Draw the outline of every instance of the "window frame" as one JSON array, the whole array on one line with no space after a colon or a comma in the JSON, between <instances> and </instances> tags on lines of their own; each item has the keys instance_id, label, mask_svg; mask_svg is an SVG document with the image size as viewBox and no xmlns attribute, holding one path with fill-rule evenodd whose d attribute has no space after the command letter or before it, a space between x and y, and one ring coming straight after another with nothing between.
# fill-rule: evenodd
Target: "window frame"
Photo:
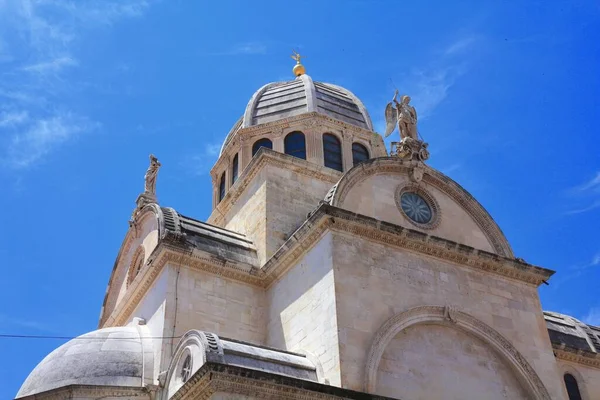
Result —
<instances>
[{"instance_id":1,"label":"window frame","mask_svg":"<svg viewBox=\"0 0 600 400\"><path fill-rule=\"evenodd\" d=\"M271 139L264 137L266 138L261 138L255 141L252 146L252 158L259 151L261 147L267 147L267 148L272 150L273 148L273 143ZM268 141L269 145L270 146L258 145L261 143L267 143Z\"/></svg>"},{"instance_id":2,"label":"window frame","mask_svg":"<svg viewBox=\"0 0 600 400\"><path fill-rule=\"evenodd\" d=\"M306 138L304 133L300 131L292 131L285 136L284 141L284 153L298 158L306 160ZM297 139L298 137L298 141L294 143L295 142L291 142ZM289 148L296 146L298 148ZM299 146L300 142L301 138L301 146Z\"/></svg>"},{"instance_id":3,"label":"window frame","mask_svg":"<svg viewBox=\"0 0 600 400\"><path fill-rule=\"evenodd\" d=\"M239 156L238 158L239 153L236 153L232 161L231 172L231 185L233 186L235 182L236 182L238 177L239 163Z\"/></svg>"},{"instance_id":4,"label":"window frame","mask_svg":"<svg viewBox=\"0 0 600 400\"><path fill-rule=\"evenodd\" d=\"M336 135L332 133L327 132L322 134L323 152L323 162L326 167L342 172L344 171L343 152L342 146L342 142ZM331 149L327 149L327 144L331 145L336 146L339 151L335 151ZM333 160L333 157L338 157L338 152L339 154L339 160ZM326 138L331 138L334 140L327 141ZM339 164L339 170L337 167Z\"/></svg>"},{"instance_id":5,"label":"window frame","mask_svg":"<svg viewBox=\"0 0 600 400\"><path fill-rule=\"evenodd\" d=\"M370 153L368 147L359 142L353 142L352 145L352 152L353 166L355 166L370 159ZM361 148L361 152L363 149L365 154L366 154L366 158L356 163L356 159L355 155L359 152L355 151L355 146Z\"/></svg>"},{"instance_id":6,"label":"window frame","mask_svg":"<svg viewBox=\"0 0 600 400\"><path fill-rule=\"evenodd\" d=\"M223 171L219 182L218 202L220 203L222 201L226 194L226 175L225 171Z\"/></svg>"},{"instance_id":7,"label":"window frame","mask_svg":"<svg viewBox=\"0 0 600 400\"><path fill-rule=\"evenodd\" d=\"M583 400L584 398L581 393L581 389L580 389L578 380L572 373L567 372L563 374L563 380L567 393L569 400Z\"/></svg>"}]
</instances>

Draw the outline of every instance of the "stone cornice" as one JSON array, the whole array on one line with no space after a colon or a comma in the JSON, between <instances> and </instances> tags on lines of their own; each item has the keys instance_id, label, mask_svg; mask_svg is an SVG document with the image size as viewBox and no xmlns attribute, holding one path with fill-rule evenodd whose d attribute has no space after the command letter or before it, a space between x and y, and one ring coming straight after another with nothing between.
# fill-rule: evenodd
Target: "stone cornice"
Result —
<instances>
[{"instance_id":1,"label":"stone cornice","mask_svg":"<svg viewBox=\"0 0 600 400\"><path fill-rule=\"evenodd\" d=\"M275 400L283 399L304 400L332 400L336 399L385 400L391 398L358 392L329 385L241 367L211 362L207 362L172 396L170 400L208 400L215 392L222 392L262 399Z\"/></svg>"},{"instance_id":2,"label":"stone cornice","mask_svg":"<svg viewBox=\"0 0 600 400\"><path fill-rule=\"evenodd\" d=\"M157 248L154 256L149 265L145 266L132 283L131 288L107 320L104 326L119 326L124 325L163 269L169 263L177 265L183 265L194 270L203 271L223 277L247 283L256 286L262 286L262 280L257 274L257 269L252 266L233 262L212 256L204 252L192 250L187 246L167 241L160 244Z\"/></svg>"},{"instance_id":3,"label":"stone cornice","mask_svg":"<svg viewBox=\"0 0 600 400\"><path fill-rule=\"evenodd\" d=\"M600 369L600 354L589 351L586 351L567 346L563 343L560 344L556 343L552 343L553 350L556 358L566 361L572 362L584 365L590 367Z\"/></svg>"},{"instance_id":4,"label":"stone cornice","mask_svg":"<svg viewBox=\"0 0 600 400\"><path fill-rule=\"evenodd\" d=\"M344 210L323 203L291 237L281 247L262 268L227 261L199 251L195 251L176 241L162 241L151 257L150 264L144 267L132 284L131 288L103 326L116 326L124 324L165 265L170 262L260 287L268 288L301 258L303 254L312 248L327 231L332 231L346 235L351 235L416 253L431 256L458 265L520 281L537 287L553 275L553 271L477 249L448 240Z\"/></svg>"},{"instance_id":5,"label":"stone cornice","mask_svg":"<svg viewBox=\"0 0 600 400\"><path fill-rule=\"evenodd\" d=\"M253 158L234 185L230 189L221 202L217 205L208 219L207 223L219 226L223 224L224 217L244 192L247 187L265 166L274 166L279 168L291 170L296 173L333 184L339 180L342 175L342 173L326 167L317 165L313 163L285 154L281 153L265 148L261 148Z\"/></svg>"},{"instance_id":6,"label":"stone cornice","mask_svg":"<svg viewBox=\"0 0 600 400\"><path fill-rule=\"evenodd\" d=\"M448 240L351 212L332 206L322 204L309 218L273 256L260 271L264 275L267 287L298 259L303 252L312 247L319 237L328 229L345 234L349 234L388 245L435 257L452 263L503 276L538 286L548 279L555 272L550 270L528 264L524 262L467 246Z\"/></svg>"},{"instance_id":7,"label":"stone cornice","mask_svg":"<svg viewBox=\"0 0 600 400\"><path fill-rule=\"evenodd\" d=\"M32 395L18 398L18 400L53 400L76 399L89 399L120 398L147 400L153 399L151 391L146 388L140 387L99 386L91 385L69 385L55 389Z\"/></svg>"}]
</instances>

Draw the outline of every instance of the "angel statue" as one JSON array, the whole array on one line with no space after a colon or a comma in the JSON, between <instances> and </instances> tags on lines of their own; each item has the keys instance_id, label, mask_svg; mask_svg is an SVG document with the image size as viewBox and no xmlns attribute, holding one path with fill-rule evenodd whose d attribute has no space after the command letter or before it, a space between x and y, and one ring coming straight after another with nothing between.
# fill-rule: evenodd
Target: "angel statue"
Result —
<instances>
[{"instance_id":1,"label":"angel statue","mask_svg":"<svg viewBox=\"0 0 600 400\"><path fill-rule=\"evenodd\" d=\"M410 138L418 141L416 125L417 123L417 116L415 108L408 104L412 98L406 95L402 96L401 102L397 102L398 90L396 90L392 101L387 104L385 112L386 126L385 137L388 137L395 129L395 125L397 124L401 139Z\"/></svg>"},{"instance_id":2,"label":"angel statue","mask_svg":"<svg viewBox=\"0 0 600 400\"><path fill-rule=\"evenodd\" d=\"M160 162L158 160L154 155L150 154L149 159L150 157L150 165L145 175L145 194L156 196L156 183L157 175L158 171L161 166Z\"/></svg>"}]
</instances>

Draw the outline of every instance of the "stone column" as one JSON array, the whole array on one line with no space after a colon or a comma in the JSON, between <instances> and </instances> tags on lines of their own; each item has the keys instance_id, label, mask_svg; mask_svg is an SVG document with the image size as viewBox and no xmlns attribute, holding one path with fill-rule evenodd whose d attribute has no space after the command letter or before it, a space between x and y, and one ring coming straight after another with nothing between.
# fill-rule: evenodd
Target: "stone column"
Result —
<instances>
[{"instance_id":1,"label":"stone column","mask_svg":"<svg viewBox=\"0 0 600 400\"><path fill-rule=\"evenodd\" d=\"M239 162L238 177L243 172L245 168L249 163L252 157L252 143L245 137L240 139L241 149L239 155Z\"/></svg>"},{"instance_id":2,"label":"stone column","mask_svg":"<svg viewBox=\"0 0 600 400\"><path fill-rule=\"evenodd\" d=\"M269 138L272 140L273 144L273 150L282 153L284 153L284 139L283 128L278 128L280 129L274 129L272 133Z\"/></svg>"},{"instance_id":3,"label":"stone column","mask_svg":"<svg viewBox=\"0 0 600 400\"><path fill-rule=\"evenodd\" d=\"M353 137L352 134L346 131L342 131L342 135L343 139L342 144L342 155L343 157L344 173L353 167L352 146L352 141Z\"/></svg>"}]
</instances>

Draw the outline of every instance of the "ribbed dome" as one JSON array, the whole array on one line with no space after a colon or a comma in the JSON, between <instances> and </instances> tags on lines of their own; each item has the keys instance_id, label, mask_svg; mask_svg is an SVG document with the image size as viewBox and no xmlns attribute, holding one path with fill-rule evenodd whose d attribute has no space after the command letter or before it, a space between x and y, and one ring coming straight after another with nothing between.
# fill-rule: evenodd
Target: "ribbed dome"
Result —
<instances>
[{"instance_id":1,"label":"ribbed dome","mask_svg":"<svg viewBox=\"0 0 600 400\"><path fill-rule=\"evenodd\" d=\"M269 83L258 90L249 101L244 114L235 124L224 141L221 152L239 129L270 122L309 112L317 112L350 124L369 130L373 130L372 122L364 105L354 94L342 87L327 83L313 82L309 75L304 74L292 81Z\"/></svg>"},{"instance_id":2,"label":"ribbed dome","mask_svg":"<svg viewBox=\"0 0 600 400\"><path fill-rule=\"evenodd\" d=\"M142 387L144 378L144 364L148 362L143 357L153 357L153 352L143 348L143 343L140 329L148 329L141 326L127 326L101 329L87 333L69 341L55 350L43 359L29 375L21 387L16 397L23 397L70 385L101 385L135 387Z\"/></svg>"}]
</instances>

